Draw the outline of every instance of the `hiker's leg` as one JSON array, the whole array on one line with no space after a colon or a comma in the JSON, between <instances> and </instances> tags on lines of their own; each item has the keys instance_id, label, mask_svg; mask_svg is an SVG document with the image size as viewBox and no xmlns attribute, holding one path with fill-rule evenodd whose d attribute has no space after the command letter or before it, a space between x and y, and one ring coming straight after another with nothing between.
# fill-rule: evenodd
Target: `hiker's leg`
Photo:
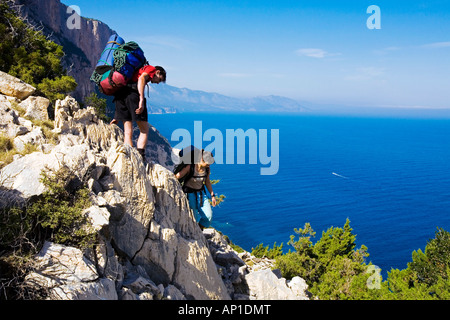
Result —
<instances>
[{"instance_id":1,"label":"hiker's leg","mask_svg":"<svg viewBox=\"0 0 450 320\"><path fill-rule=\"evenodd\" d=\"M200 219L199 224L206 228L208 228L211 226L212 216L212 209L208 198L205 197L203 205L198 211L201 218Z\"/></svg>"},{"instance_id":2,"label":"hiker's leg","mask_svg":"<svg viewBox=\"0 0 450 320\"><path fill-rule=\"evenodd\" d=\"M140 131L140 135L137 144L137 149L146 149L146 147L148 140L149 125L148 122L142 121L137 121L137 125L138 125Z\"/></svg>"},{"instance_id":3,"label":"hiker's leg","mask_svg":"<svg viewBox=\"0 0 450 320\"><path fill-rule=\"evenodd\" d=\"M197 199L195 193L188 193L186 194L189 202L189 206L192 211L193 211L196 222L199 222L201 218L201 217L198 210L198 206Z\"/></svg>"},{"instance_id":4,"label":"hiker's leg","mask_svg":"<svg viewBox=\"0 0 450 320\"><path fill-rule=\"evenodd\" d=\"M132 121L124 121L124 143L129 145L132 146L133 146L132 138L133 130L133 125Z\"/></svg>"}]
</instances>

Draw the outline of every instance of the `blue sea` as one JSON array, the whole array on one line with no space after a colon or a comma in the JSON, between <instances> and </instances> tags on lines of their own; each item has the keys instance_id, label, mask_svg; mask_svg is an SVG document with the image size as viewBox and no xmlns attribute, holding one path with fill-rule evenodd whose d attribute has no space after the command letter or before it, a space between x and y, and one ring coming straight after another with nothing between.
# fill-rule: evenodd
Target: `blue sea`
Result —
<instances>
[{"instance_id":1,"label":"blue sea","mask_svg":"<svg viewBox=\"0 0 450 320\"><path fill-rule=\"evenodd\" d=\"M170 142L173 131L180 128L187 129L194 135L194 121L202 121L203 132L211 128L220 130L225 138L226 129L257 129L279 129L279 173L271 176L261 176L260 169L265 165L235 164L214 164L211 169L212 178L221 180L214 188L216 193L226 195L226 201L214 210L213 226L227 235L236 244L249 251L258 244L271 245L284 243L284 248L288 249L287 243L296 228L303 227L308 221L317 234L315 240L320 239L322 232L331 227L343 227L348 217L359 248L362 244L368 247L368 260L382 269L384 278L388 270L406 268L414 250L424 249L428 240L433 239L438 226L450 232L450 120L434 119L294 115L216 114L166 114L149 116L149 120ZM179 141L171 141L174 147ZM211 144L207 140L202 147Z\"/></svg>"}]
</instances>

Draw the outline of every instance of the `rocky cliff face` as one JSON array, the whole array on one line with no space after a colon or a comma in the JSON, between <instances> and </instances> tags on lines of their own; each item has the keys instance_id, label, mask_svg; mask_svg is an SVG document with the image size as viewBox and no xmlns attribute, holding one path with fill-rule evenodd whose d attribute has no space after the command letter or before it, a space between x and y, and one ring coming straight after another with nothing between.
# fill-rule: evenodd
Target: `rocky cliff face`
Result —
<instances>
[{"instance_id":1,"label":"rocky cliff face","mask_svg":"<svg viewBox=\"0 0 450 320\"><path fill-rule=\"evenodd\" d=\"M60 2L60 0L13 0L20 10L20 15L36 28L39 29L53 41L63 46L64 50L66 54L63 60L63 65L68 71L69 75L73 76L79 85L73 95L76 99L81 100L95 89L94 85L89 79L96 65L102 51L110 36L115 33L110 27L100 21L81 17L80 21L79 28L72 28L70 19L74 13L71 10L68 14L68 7ZM67 26L68 20L71 28Z\"/></svg>"},{"instance_id":2,"label":"rocky cliff face","mask_svg":"<svg viewBox=\"0 0 450 320\"><path fill-rule=\"evenodd\" d=\"M136 149L123 144L123 133L118 126L106 124L97 118L92 108L81 109L76 101L70 97L56 102L55 109L54 133L59 135L56 142L49 143L44 136L34 140L32 133L41 134L41 128L18 114L14 107L28 100L30 117L46 106L33 101L33 88L5 74L0 74L0 134L15 139L29 135L27 142L35 145L37 151L24 156L17 155L14 160L0 171L0 209L14 205L25 205L43 193L45 188L40 179L41 170L57 170L64 167L75 173L79 181L85 181L90 191L91 206L83 212L90 219L93 230L98 233L98 245L94 248L83 252L78 249L47 242L35 258L36 264L25 280L28 285L48 289L50 299L75 300L99 299L118 300L179 299L216 300L239 299L307 299L307 287L303 280L296 278L289 282L272 272L273 262L268 260L257 260L248 253L237 254L214 228L202 231L196 223L180 185L167 164L170 157L164 138L154 131L161 138L156 152L145 165Z\"/></svg>"}]
</instances>

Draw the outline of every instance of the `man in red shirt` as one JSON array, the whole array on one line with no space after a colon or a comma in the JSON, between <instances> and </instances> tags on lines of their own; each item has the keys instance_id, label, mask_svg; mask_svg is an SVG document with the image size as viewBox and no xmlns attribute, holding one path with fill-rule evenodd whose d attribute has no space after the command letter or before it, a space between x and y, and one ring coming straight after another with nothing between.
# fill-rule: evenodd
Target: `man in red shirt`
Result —
<instances>
[{"instance_id":1,"label":"man in red shirt","mask_svg":"<svg viewBox=\"0 0 450 320\"><path fill-rule=\"evenodd\" d=\"M133 122L136 122L139 128L140 132L139 138L137 142L137 149L142 156L145 163L145 149L147 144L149 128L148 119L148 114L144 92L145 92L145 87L149 82L157 84L166 81L166 71L160 66L152 67L154 66L147 65L140 69L133 77L130 84L119 90L115 95L114 101L116 105L114 120L112 120L111 124L116 124L121 120L124 124L124 143L133 146L132 138L133 132Z\"/></svg>"}]
</instances>

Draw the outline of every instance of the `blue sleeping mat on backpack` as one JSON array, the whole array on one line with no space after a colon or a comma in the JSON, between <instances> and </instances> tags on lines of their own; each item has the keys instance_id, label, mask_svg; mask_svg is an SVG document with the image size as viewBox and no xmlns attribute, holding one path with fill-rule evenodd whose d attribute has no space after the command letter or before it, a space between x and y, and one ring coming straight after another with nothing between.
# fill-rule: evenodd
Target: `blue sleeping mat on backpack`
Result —
<instances>
[{"instance_id":1,"label":"blue sleeping mat on backpack","mask_svg":"<svg viewBox=\"0 0 450 320\"><path fill-rule=\"evenodd\" d=\"M114 51L126 42L122 38L116 34L115 34L110 37L104 50L103 51L96 67L105 65L112 66L114 65Z\"/></svg>"}]
</instances>

